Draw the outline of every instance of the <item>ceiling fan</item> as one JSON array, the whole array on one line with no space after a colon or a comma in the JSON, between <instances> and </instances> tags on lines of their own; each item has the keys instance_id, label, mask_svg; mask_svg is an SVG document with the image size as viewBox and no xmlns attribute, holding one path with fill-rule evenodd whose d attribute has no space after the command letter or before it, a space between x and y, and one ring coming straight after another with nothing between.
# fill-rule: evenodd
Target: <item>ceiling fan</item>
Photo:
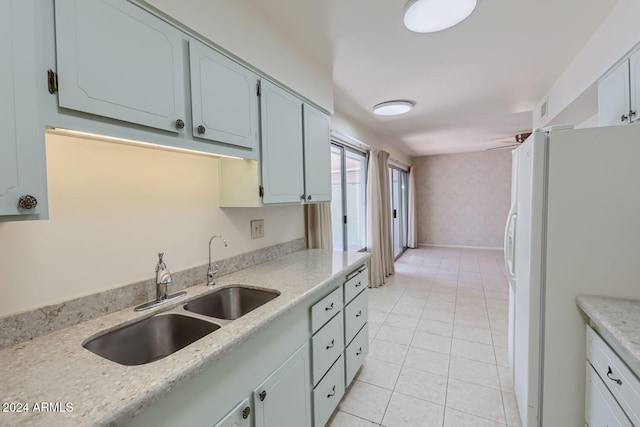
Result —
<instances>
[{"instance_id":1,"label":"ceiling fan","mask_svg":"<svg viewBox=\"0 0 640 427\"><path fill-rule=\"evenodd\" d=\"M485 151L504 149L513 148L518 146L524 142L531 134L531 132L525 132L514 135L514 141L505 140L497 141L495 142L501 143L506 145L499 146L485 149Z\"/></svg>"}]
</instances>

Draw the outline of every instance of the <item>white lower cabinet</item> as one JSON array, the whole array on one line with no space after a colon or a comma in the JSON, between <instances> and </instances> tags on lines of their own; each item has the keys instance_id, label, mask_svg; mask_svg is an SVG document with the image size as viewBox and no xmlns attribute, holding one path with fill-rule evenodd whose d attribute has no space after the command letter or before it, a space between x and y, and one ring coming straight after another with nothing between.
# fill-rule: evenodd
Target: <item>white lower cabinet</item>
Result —
<instances>
[{"instance_id":1,"label":"white lower cabinet","mask_svg":"<svg viewBox=\"0 0 640 427\"><path fill-rule=\"evenodd\" d=\"M214 427L251 427L255 424L252 423L250 400L251 399L247 398L237 406L228 414L224 418L214 425Z\"/></svg>"},{"instance_id":2,"label":"white lower cabinet","mask_svg":"<svg viewBox=\"0 0 640 427\"><path fill-rule=\"evenodd\" d=\"M311 413L309 398L309 354L308 345L304 344L300 349L263 383L254 391L253 396L255 408L255 427L292 427L309 426Z\"/></svg>"},{"instance_id":3,"label":"white lower cabinet","mask_svg":"<svg viewBox=\"0 0 640 427\"><path fill-rule=\"evenodd\" d=\"M587 364L586 377L586 389L585 400L586 406L585 417L586 425L590 427L612 427L616 426L633 427L622 410L604 384L588 362Z\"/></svg>"},{"instance_id":4,"label":"white lower cabinet","mask_svg":"<svg viewBox=\"0 0 640 427\"><path fill-rule=\"evenodd\" d=\"M337 406L345 392L344 373L344 361L341 355L335 363L320 382L314 389L313 393L314 409L314 426L319 427L324 426Z\"/></svg>"},{"instance_id":5,"label":"white lower cabinet","mask_svg":"<svg viewBox=\"0 0 640 427\"><path fill-rule=\"evenodd\" d=\"M366 324L358 333L351 343L347 347L345 351L345 363L346 367L345 374L346 384L350 384L353 380L357 372L362 365L368 353L369 344L368 328Z\"/></svg>"},{"instance_id":6,"label":"white lower cabinet","mask_svg":"<svg viewBox=\"0 0 640 427\"><path fill-rule=\"evenodd\" d=\"M585 401L585 418L587 425L591 427L610 426L635 426L640 425L640 380L613 349L594 330L587 326L586 331L587 353L587 367Z\"/></svg>"}]
</instances>

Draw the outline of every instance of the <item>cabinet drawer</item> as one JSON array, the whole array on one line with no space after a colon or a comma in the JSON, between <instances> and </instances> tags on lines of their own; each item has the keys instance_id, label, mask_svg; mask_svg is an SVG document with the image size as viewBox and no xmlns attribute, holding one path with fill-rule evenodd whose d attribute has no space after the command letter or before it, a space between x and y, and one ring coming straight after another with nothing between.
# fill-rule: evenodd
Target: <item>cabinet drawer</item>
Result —
<instances>
[{"instance_id":1,"label":"cabinet drawer","mask_svg":"<svg viewBox=\"0 0 640 427\"><path fill-rule=\"evenodd\" d=\"M345 309L345 343L349 343L367 321L368 317L368 296L367 292L362 292L350 303L349 303Z\"/></svg>"},{"instance_id":2,"label":"cabinet drawer","mask_svg":"<svg viewBox=\"0 0 640 427\"><path fill-rule=\"evenodd\" d=\"M345 351L345 360L346 368L345 370L346 380L347 387L352 381L359 368L361 367L368 353L369 344L368 329L368 325L366 324L358 333L351 343L347 347Z\"/></svg>"},{"instance_id":3,"label":"cabinet drawer","mask_svg":"<svg viewBox=\"0 0 640 427\"><path fill-rule=\"evenodd\" d=\"M340 287L331 293L314 305L312 306L311 313L312 333L314 333L341 310L343 305L343 294L342 287Z\"/></svg>"},{"instance_id":4,"label":"cabinet drawer","mask_svg":"<svg viewBox=\"0 0 640 427\"><path fill-rule=\"evenodd\" d=\"M640 425L640 381L621 359L597 333L587 326L587 358L608 389L615 398L634 425Z\"/></svg>"},{"instance_id":5,"label":"cabinet drawer","mask_svg":"<svg viewBox=\"0 0 640 427\"><path fill-rule=\"evenodd\" d=\"M345 388L344 381L344 361L342 355L332 367L320 383L315 387L313 392L314 406L314 425L318 427L324 426L337 406L344 393Z\"/></svg>"},{"instance_id":6,"label":"cabinet drawer","mask_svg":"<svg viewBox=\"0 0 640 427\"><path fill-rule=\"evenodd\" d=\"M602 427L606 426L613 427L633 427L624 413L598 375L587 361L586 366L586 384L585 407L585 419L588 426L593 427Z\"/></svg>"},{"instance_id":7,"label":"cabinet drawer","mask_svg":"<svg viewBox=\"0 0 640 427\"><path fill-rule=\"evenodd\" d=\"M368 269L364 266L355 272L347 276L348 278L344 285L345 299L345 303L349 302L357 295L363 290L368 287ZM352 274L357 273L354 275Z\"/></svg>"},{"instance_id":8,"label":"cabinet drawer","mask_svg":"<svg viewBox=\"0 0 640 427\"><path fill-rule=\"evenodd\" d=\"M341 315L335 317L319 331L314 335L312 339L313 357L312 361L313 365L313 383L316 384L324 375L333 363L342 353L344 349L343 321Z\"/></svg>"}]
</instances>

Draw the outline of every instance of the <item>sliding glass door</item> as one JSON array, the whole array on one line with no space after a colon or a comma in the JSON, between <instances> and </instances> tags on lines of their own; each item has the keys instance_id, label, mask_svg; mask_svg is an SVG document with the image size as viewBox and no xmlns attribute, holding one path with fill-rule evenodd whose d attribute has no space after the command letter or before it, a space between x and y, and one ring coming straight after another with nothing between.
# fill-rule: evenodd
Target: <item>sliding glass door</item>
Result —
<instances>
[{"instance_id":1,"label":"sliding glass door","mask_svg":"<svg viewBox=\"0 0 640 427\"><path fill-rule=\"evenodd\" d=\"M332 144L331 150L332 172L332 199L331 206L333 241L334 250L353 251L359 251L366 248L366 181L367 159L365 154L341 145Z\"/></svg>"},{"instance_id":2,"label":"sliding glass door","mask_svg":"<svg viewBox=\"0 0 640 427\"><path fill-rule=\"evenodd\" d=\"M407 247L408 229L408 172L389 166L390 199L391 219L391 228L393 240L393 252L394 258L398 258L404 251Z\"/></svg>"}]
</instances>

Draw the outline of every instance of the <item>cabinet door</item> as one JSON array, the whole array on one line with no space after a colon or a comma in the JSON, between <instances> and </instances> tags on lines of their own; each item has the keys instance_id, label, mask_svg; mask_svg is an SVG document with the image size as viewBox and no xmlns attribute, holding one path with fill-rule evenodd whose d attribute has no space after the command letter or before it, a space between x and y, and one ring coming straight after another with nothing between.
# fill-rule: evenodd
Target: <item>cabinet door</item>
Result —
<instances>
[{"instance_id":1,"label":"cabinet door","mask_svg":"<svg viewBox=\"0 0 640 427\"><path fill-rule=\"evenodd\" d=\"M631 107L629 112L632 121L638 121L640 118L640 51L637 51L631 56L629 61L630 67L630 99Z\"/></svg>"},{"instance_id":2,"label":"cabinet door","mask_svg":"<svg viewBox=\"0 0 640 427\"><path fill-rule=\"evenodd\" d=\"M216 423L214 427L251 427L253 426L251 414L251 408L249 402L249 398L247 398L226 415L223 419Z\"/></svg>"},{"instance_id":3,"label":"cabinet door","mask_svg":"<svg viewBox=\"0 0 640 427\"><path fill-rule=\"evenodd\" d=\"M309 358L308 344L305 344L284 363L254 391L255 427L303 427L311 425L310 397Z\"/></svg>"},{"instance_id":4,"label":"cabinet door","mask_svg":"<svg viewBox=\"0 0 640 427\"><path fill-rule=\"evenodd\" d=\"M264 204L300 202L304 195L303 180L303 151L302 128L302 101L296 97L280 88L268 82L263 80L261 91L262 174L264 191L263 200Z\"/></svg>"},{"instance_id":5,"label":"cabinet door","mask_svg":"<svg viewBox=\"0 0 640 427\"><path fill-rule=\"evenodd\" d=\"M331 174L330 151L330 117L315 108L305 103L303 107L304 117L304 170L305 196L308 203L331 201Z\"/></svg>"},{"instance_id":6,"label":"cabinet door","mask_svg":"<svg viewBox=\"0 0 640 427\"><path fill-rule=\"evenodd\" d=\"M0 122L3 134L0 144L0 216L9 215L20 215L16 219L31 214L46 214L46 184L44 131L36 116L36 97L35 34L34 21L35 13L33 1L27 0L3 0L0 4L0 54L2 61L0 68ZM18 201L22 195L32 195L38 204L29 209L19 207Z\"/></svg>"},{"instance_id":7,"label":"cabinet door","mask_svg":"<svg viewBox=\"0 0 640 427\"><path fill-rule=\"evenodd\" d=\"M627 60L598 82L598 124L601 126L624 124L629 122L628 117L630 105L629 84L629 62Z\"/></svg>"},{"instance_id":8,"label":"cabinet door","mask_svg":"<svg viewBox=\"0 0 640 427\"><path fill-rule=\"evenodd\" d=\"M114 0L55 0L57 64L59 90L58 101L61 107L72 109L168 131L177 132L176 120L185 118L184 85L182 34L178 30L129 2Z\"/></svg>"},{"instance_id":9,"label":"cabinet door","mask_svg":"<svg viewBox=\"0 0 640 427\"><path fill-rule=\"evenodd\" d=\"M257 75L221 54L195 40L190 40L189 45L193 124L193 135L200 138L226 143L251 149L257 149L258 133L258 120Z\"/></svg>"}]
</instances>

